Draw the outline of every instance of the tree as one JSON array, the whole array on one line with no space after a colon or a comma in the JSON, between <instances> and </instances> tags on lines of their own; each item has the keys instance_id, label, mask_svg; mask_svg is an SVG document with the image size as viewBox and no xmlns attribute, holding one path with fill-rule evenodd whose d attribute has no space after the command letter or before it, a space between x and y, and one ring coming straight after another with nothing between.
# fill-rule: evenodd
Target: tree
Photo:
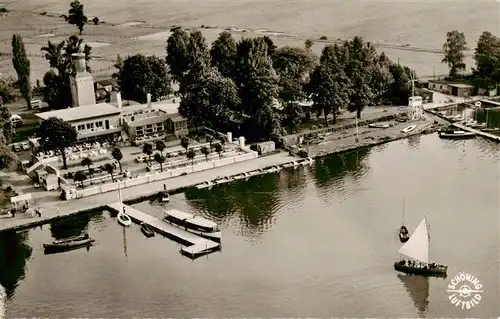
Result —
<instances>
[{"instance_id":1,"label":"tree","mask_svg":"<svg viewBox=\"0 0 500 319\"><path fill-rule=\"evenodd\" d=\"M210 135L209 134L206 138L206 142L210 143L209 144L210 152L212 152L212 145L214 141L214 137Z\"/></svg>"},{"instance_id":2,"label":"tree","mask_svg":"<svg viewBox=\"0 0 500 319\"><path fill-rule=\"evenodd\" d=\"M224 148L223 147L220 143L216 143L214 146L215 150L218 154L219 155L219 159L221 158L221 154L222 154Z\"/></svg>"},{"instance_id":3,"label":"tree","mask_svg":"<svg viewBox=\"0 0 500 319\"><path fill-rule=\"evenodd\" d=\"M312 96L313 105L312 107L316 112L318 116L322 114L325 118L326 125L328 125L328 115L333 114L334 124L336 121L336 116L340 109L349 104L350 91L351 83L338 59L337 54L338 48L334 46L326 46L323 50L320 61L320 65L318 65L311 76L311 80L309 84L309 92Z\"/></svg>"},{"instance_id":4,"label":"tree","mask_svg":"<svg viewBox=\"0 0 500 319\"><path fill-rule=\"evenodd\" d=\"M408 102L408 98L411 94L411 84L410 82L411 70L400 65L396 64L391 64L389 68L393 81L389 86L387 94L387 99L394 105L406 105Z\"/></svg>"},{"instance_id":5,"label":"tree","mask_svg":"<svg viewBox=\"0 0 500 319\"><path fill-rule=\"evenodd\" d=\"M84 5L79 2L81 1L77 0L73 0L70 4L70 8L68 12L68 23L77 26L80 35L82 34L84 26L88 22L88 18L85 16L84 11Z\"/></svg>"},{"instance_id":6,"label":"tree","mask_svg":"<svg viewBox=\"0 0 500 319\"><path fill-rule=\"evenodd\" d=\"M246 124L245 135L255 135L251 137L260 137L264 136L268 137L281 135L282 129L279 116L274 107L278 97L279 87L279 79L273 67L271 58L268 54L268 48L266 42L261 38L255 39L242 39L237 45L237 51L236 72L235 81L241 101L241 115L245 115L249 116Z\"/></svg>"},{"instance_id":7,"label":"tree","mask_svg":"<svg viewBox=\"0 0 500 319\"><path fill-rule=\"evenodd\" d=\"M123 155L121 151L118 147L115 147L112 151L111 156L117 161L119 165L120 171L120 172L124 171L122 169L121 160L123 159Z\"/></svg>"},{"instance_id":8,"label":"tree","mask_svg":"<svg viewBox=\"0 0 500 319\"><path fill-rule=\"evenodd\" d=\"M444 57L441 63L446 63L450 70L449 75L451 79L455 79L459 76L460 72L466 70L466 65L464 62L464 52L468 50L466 41L464 33L455 30L447 33L446 41L443 45Z\"/></svg>"},{"instance_id":9,"label":"tree","mask_svg":"<svg viewBox=\"0 0 500 319\"><path fill-rule=\"evenodd\" d=\"M187 153L188 148L190 143L189 138L188 138L185 136L181 138L181 145L186 151Z\"/></svg>"},{"instance_id":10,"label":"tree","mask_svg":"<svg viewBox=\"0 0 500 319\"><path fill-rule=\"evenodd\" d=\"M201 153L205 155L206 159L207 162L208 160L208 156L211 152L211 151L207 146L203 146L200 151L201 151Z\"/></svg>"},{"instance_id":11,"label":"tree","mask_svg":"<svg viewBox=\"0 0 500 319\"><path fill-rule=\"evenodd\" d=\"M166 62L169 67L169 71L172 76L172 79L178 83L181 83L184 74L188 72L190 64L189 63L189 34L184 30L180 28L176 28L172 33L167 41L166 53L167 51Z\"/></svg>"},{"instance_id":12,"label":"tree","mask_svg":"<svg viewBox=\"0 0 500 319\"><path fill-rule=\"evenodd\" d=\"M98 17L94 17L92 20L92 22L95 24L93 25L98 25L99 23L99 18Z\"/></svg>"},{"instance_id":13,"label":"tree","mask_svg":"<svg viewBox=\"0 0 500 319\"><path fill-rule=\"evenodd\" d=\"M11 115L12 115L10 111L7 106L0 103L0 126L2 129L2 133L5 139L5 144L9 144L11 141L15 133L15 130L10 119ZM1 154L1 149L0 152Z\"/></svg>"},{"instance_id":14,"label":"tree","mask_svg":"<svg viewBox=\"0 0 500 319\"><path fill-rule=\"evenodd\" d=\"M216 67L221 74L226 77L230 77L233 75L236 56L236 42L230 33L226 31L220 33L218 38L213 42L210 52L211 56L211 61L212 65Z\"/></svg>"},{"instance_id":15,"label":"tree","mask_svg":"<svg viewBox=\"0 0 500 319\"><path fill-rule=\"evenodd\" d=\"M291 132L295 132L299 129L300 125L303 121L305 119L306 115L303 108L300 104L296 103L287 103L283 111L283 125L289 128Z\"/></svg>"},{"instance_id":16,"label":"tree","mask_svg":"<svg viewBox=\"0 0 500 319\"><path fill-rule=\"evenodd\" d=\"M158 151L163 155L163 151L166 147L165 143L161 140L157 140L155 143L155 146Z\"/></svg>"},{"instance_id":17,"label":"tree","mask_svg":"<svg viewBox=\"0 0 500 319\"><path fill-rule=\"evenodd\" d=\"M474 57L476 66L474 70L474 74L477 79L483 81L487 86L491 82L500 82L500 39L489 32L485 30L478 39L476 50L475 48Z\"/></svg>"},{"instance_id":18,"label":"tree","mask_svg":"<svg viewBox=\"0 0 500 319\"><path fill-rule=\"evenodd\" d=\"M137 101L144 104L147 100L147 94L150 93L152 101L156 101L163 96L169 95L172 91L170 84L171 80L164 60L153 55L147 57L141 54L127 57L122 64L116 64L118 67L117 77L124 99Z\"/></svg>"},{"instance_id":19,"label":"tree","mask_svg":"<svg viewBox=\"0 0 500 319\"><path fill-rule=\"evenodd\" d=\"M154 156L154 160L160 164L160 167L162 173L163 171L163 164L165 161L166 160L164 156L160 153L156 153Z\"/></svg>"},{"instance_id":20,"label":"tree","mask_svg":"<svg viewBox=\"0 0 500 319\"><path fill-rule=\"evenodd\" d=\"M89 173L91 175L91 179L93 173L91 169L91 166L93 163L92 159L88 157L84 158L81 162L81 166L87 166Z\"/></svg>"},{"instance_id":21,"label":"tree","mask_svg":"<svg viewBox=\"0 0 500 319\"><path fill-rule=\"evenodd\" d=\"M194 158L196 155L194 150L193 149L189 149L191 150L188 150L186 154L187 158L191 160L192 161L192 165L194 165Z\"/></svg>"},{"instance_id":22,"label":"tree","mask_svg":"<svg viewBox=\"0 0 500 319\"><path fill-rule=\"evenodd\" d=\"M68 123L61 119L56 117L50 117L46 120L42 121L38 129L37 135L40 139L40 145L46 149L59 150L61 154L63 162L63 168L67 170L67 163L65 149L71 146L76 142L77 138L77 133L75 129Z\"/></svg>"},{"instance_id":23,"label":"tree","mask_svg":"<svg viewBox=\"0 0 500 319\"><path fill-rule=\"evenodd\" d=\"M111 177L113 184L115 180L114 179L113 173L115 169L115 165L111 164L112 163L108 163L106 164L101 168L105 171L108 172L111 176Z\"/></svg>"},{"instance_id":24,"label":"tree","mask_svg":"<svg viewBox=\"0 0 500 319\"><path fill-rule=\"evenodd\" d=\"M183 97L180 103L179 109L179 113L197 128L201 125L205 125L217 129L222 129L227 126L234 113L240 105L240 101L236 87L234 83L231 79L223 77L215 68L209 68L200 74L188 84L186 83L183 90Z\"/></svg>"},{"instance_id":25,"label":"tree","mask_svg":"<svg viewBox=\"0 0 500 319\"><path fill-rule=\"evenodd\" d=\"M53 43L48 40L48 45L41 49L45 54L45 58L49 61L49 65L52 69L45 73L43 80L44 84L44 98L50 108L66 108L72 105L72 99L70 81L70 76L75 74L74 64L72 54L77 53L84 53L87 64L87 71L91 71L88 63L91 57L91 46L85 45L82 49L83 40L75 36L70 36L68 40L57 43Z\"/></svg>"},{"instance_id":26,"label":"tree","mask_svg":"<svg viewBox=\"0 0 500 319\"><path fill-rule=\"evenodd\" d=\"M27 55L22 37L18 34L14 34L12 38L12 61L18 77L18 81L21 94L26 101L28 109L31 109L31 94L30 71L30 62Z\"/></svg>"},{"instance_id":27,"label":"tree","mask_svg":"<svg viewBox=\"0 0 500 319\"><path fill-rule=\"evenodd\" d=\"M84 182L87 178L85 174L81 171L77 171L74 176L74 180L80 182L82 187L83 189L84 187Z\"/></svg>"},{"instance_id":28,"label":"tree","mask_svg":"<svg viewBox=\"0 0 500 319\"><path fill-rule=\"evenodd\" d=\"M276 50L273 57L273 65L279 77L279 98L283 104L293 103L305 99L306 95L304 91L304 87L309 74L314 70L315 64L315 58L313 54L305 49L294 47L285 46Z\"/></svg>"},{"instance_id":29,"label":"tree","mask_svg":"<svg viewBox=\"0 0 500 319\"><path fill-rule=\"evenodd\" d=\"M345 41L342 47L336 47L337 57L338 61L345 64L345 71L351 83L351 88L349 98L348 110L351 112L356 112L356 117L361 119L361 112L365 107L373 104L376 96L373 92L371 85L372 81L372 67L378 57L375 48L368 42L364 42L361 37L355 37L350 41Z\"/></svg>"},{"instance_id":30,"label":"tree","mask_svg":"<svg viewBox=\"0 0 500 319\"><path fill-rule=\"evenodd\" d=\"M153 145L149 143L145 143L144 145L143 143L142 152L147 155L148 155L148 160L151 161L151 156L153 153Z\"/></svg>"}]
</instances>

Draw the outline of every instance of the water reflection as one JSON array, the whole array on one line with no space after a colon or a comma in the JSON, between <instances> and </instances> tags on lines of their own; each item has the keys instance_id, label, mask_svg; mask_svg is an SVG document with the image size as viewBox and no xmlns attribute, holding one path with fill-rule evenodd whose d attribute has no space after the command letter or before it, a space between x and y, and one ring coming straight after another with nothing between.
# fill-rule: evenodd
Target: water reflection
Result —
<instances>
[{"instance_id":1,"label":"water reflection","mask_svg":"<svg viewBox=\"0 0 500 319\"><path fill-rule=\"evenodd\" d=\"M429 277L398 274L398 278L402 281L412 300L418 312L418 317L424 318L428 308L429 300Z\"/></svg>"},{"instance_id":2,"label":"water reflection","mask_svg":"<svg viewBox=\"0 0 500 319\"><path fill-rule=\"evenodd\" d=\"M26 262L31 256L32 252L32 248L27 243L29 235L28 230L20 233L10 232L6 232L0 233L0 283L5 289L7 300L13 297L15 290L21 280L24 279L25 274Z\"/></svg>"},{"instance_id":3,"label":"water reflection","mask_svg":"<svg viewBox=\"0 0 500 319\"><path fill-rule=\"evenodd\" d=\"M214 188L209 191L197 190L193 190L186 192L186 198L194 208L203 212L210 217L218 222L229 219L234 216L238 217L243 227L243 232L259 233L264 231L271 226L275 209L278 204L277 193L279 177L275 174L271 174L249 179L248 181L238 181L232 184L222 185Z\"/></svg>"},{"instance_id":4,"label":"water reflection","mask_svg":"<svg viewBox=\"0 0 500 319\"><path fill-rule=\"evenodd\" d=\"M70 217L55 221L50 224L50 229L52 237L57 240L71 237L80 235L88 230L88 225L93 215L89 214L81 214L79 215Z\"/></svg>"},{"instance_id":5,"label":"water reflection","mask_svg":"<svg viewBox=\"0 0 500 319\"><path fill-rule=\"evenodd\" d=\"M322 188L328 188L335 183L342 180L345 176L350 175L356 180L365 175L369 168L364 162L365 158L369 155L371 149L363 149L338 155L330 156L323 158L314 166L315 174L315 183Z\"/></svg>"},{"instance_id":6,"label":"water reflection","mask_svg":"<svg viewBox=\"0 0 500 319\"><path fill-rule=\"evenodd\" d=\"M421 135L416 135L408 137L407 142L408 140L408 146L412 149L417 149L420 144Z\"/></svg>"}]
</instances>

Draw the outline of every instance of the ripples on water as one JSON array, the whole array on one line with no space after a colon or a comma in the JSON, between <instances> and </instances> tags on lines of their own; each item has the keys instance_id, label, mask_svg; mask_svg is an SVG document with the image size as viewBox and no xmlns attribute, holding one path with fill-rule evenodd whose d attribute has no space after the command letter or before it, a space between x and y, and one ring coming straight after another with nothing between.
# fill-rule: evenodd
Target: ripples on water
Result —
<instances>
[{"instance_id":1,"label":"ripples on water","mask_svg":"<svg viewBox=\"0 0 500 319\"><path fill-rule=\"evenodd\" d=\"M0 282L10 294L7 311L10 316L81 317L253 317L487 317L498 316L498 269L498 210L498 144L480 139L463 141L441 140L434 134L387 144L346 154L318 159L315 164L217 187L209 191L197 190L174 196L166 207L155 201L136 204L137 208L161 218L165 207L200 213L220 223L223 230L223 251L192 262L179 254L180 245L160 236L145 239L137 226L124 230L108 212L65 220L27 232L7 236L0 241ZM449 265L449 277L460 271L468 271L479 277L486 288L480 306L466 313L452 306L445 291L449 281L401 275L394 272L392 264L398 257L397 229L401 223L403 198L406 203L405 222L412 230L426 213L431 225L432 257ZM97 241L89 251L82 249L62 254L43 256L42 243L87 230Z\"/></svg>"}]
</instances>

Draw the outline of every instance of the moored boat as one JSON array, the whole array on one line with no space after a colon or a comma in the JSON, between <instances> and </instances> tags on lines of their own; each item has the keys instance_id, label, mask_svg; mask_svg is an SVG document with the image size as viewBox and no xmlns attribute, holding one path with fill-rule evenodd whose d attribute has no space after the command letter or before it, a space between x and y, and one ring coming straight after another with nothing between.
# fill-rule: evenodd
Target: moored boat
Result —
<instances>
[{"instance_id":1,"label":"moored boat","mask_svg":"<svg viewBox=\"0 0 500 319\"><path fill-rule=\"evenodd\" d=\"M84 234L64 239L56 240L49 244L43 244L43 247L46 253L49 252L57 252L61 251L70 250L73 248L76 248L89 245L95 241L86 233Z\"/></svg>"},{"instance_id":2,"label":"moored boat","mask_svg":"<svg viewBox=\"0 0 500 319\"><path fill-rule=\"evenodd\" d=\"M401 260L394 263L394 270L402 272L416 275L433 276L446 276L447 270L447 266L438 264L431 262L430 251L430 242L429 229L426 217L424 218L404 245L399 249L398 253L412 259L410 260Z\"/></svg>"},{"instance_id":3,"label":"moored boat","mask_svg":"<svg viewBox=\"0 0 500 319\"><path fill-rule=\"evenodd\" d=\"M160 198L162 202L169 202L170 200L170 196L168 192L166 191L162 191L160 194Z\"/></svg>"},{"instance_id":4,"label":"moored boat","mask_svg":"<svg viewBox=\"0 0 500 319\"><path fill-rule=\"evenodd\" d=\"M155 236L155 233L152 227L149 225L143 222L140 225L140 229L143 234L147 237L149 238Z\"/></svg>"},{"instance_id":5,"label":"moored boat","mask_svg":"<svg viewBox=\"0 0 500 319\"><path fill-rule=\"evenodd\" d=\"M483 132L495 132L500 131L500 128L485 128L480 130Z\"/></svg>"},{"instance_id":6,"label":"moored boat","mask_svg":"<svg viewBox=\"0 0 500 319\"><path fill-rule=\"evenodd\" d=\"M475 124L471 126L471 128L476 129L481 129L486 128L486 123L478 123L480 124Z\"/></svg>"},{"instance_id":7,"label":"moored boat","mask_svg":"<svg viewBox=\"0 0 500 319\"><path fill-rule=\"evenodd\" d=\"M132 222L129 216L122 212L119 212L117 216L118 222L123 226L127 227L131 225L132 223Z\"/></svg>"},{"instance_id":8,"label":"moored boat","mask_svg":"<svg viewBox=\"0 0 500 319\"><path fill-rule=\"evenodd\" d=\"M214 184L217 185L224 184L229 182L233 179L232 178L225 176L227 177L218 178L213 181Z\"/></svg>"},{"instance_id":9,"label":"moored boat","mask_svg":"<svg viewBox=\"0 0 500 319\"><path fill-rule=\"evenodd\" d=\"M187 231L198 235L202 237L216 241L220 241L221 237L221 231L216 223L203 217L185 212L174 209L165 211L165 216L163 220L173 225L183 229Z\"/></svg>"},{"instance_id":10,"label":"moored boat","mask_svg":"<svg viewBox=\"0 0 500 319\"><path fill-rule=\"evenodd\" d=\"M196 188L199 189L203 189L212 187L214 184L214 183L210 181L206 181L202 183L197 185Z\"/></svg>"},{"instance_id":11,"label":"moored boat","mask_svg":"<svg viewBox=\"0 0 500 319\"><path fill-rule=\"evenodd\" d=\"M450 129L446 130L442 130L438 132L439 137L442 138L470 138L475 136L476 134L473 132L469 132L462 130L453 129Z\"/></svg>"},{"instance_id":12,"label":"moored boat","mask_svg":"<svg viewBox=\"0 0 500 319\"><path fill-rule=\"evenodd\" d=\"M371 123L373 124L369 124L368 127L373 128L389 128L389 125L388 124L376 123Z\"/></svg>"},{"instance_id":13,"label":"moored boat","mask_svg":"<svg viewBox=\"0 0 500 319\"><path fill-rule=\"evenodd\" d=\"M250 174L245 172L234 176L233 175L233 180L238 180L248 178L250 177Z\"/></svg>"},{"instance_id":14,"label":"moored boat","mask_svg":"<svg viewBox=\"0 0 500 319\"><path fill-rule=\"evenodd\" d=\"M416 125L413 125L409 126L401 130L402 133L406 133L405 134L410 132L414 130L417 126Z\"/></svg>"}]
</instances>

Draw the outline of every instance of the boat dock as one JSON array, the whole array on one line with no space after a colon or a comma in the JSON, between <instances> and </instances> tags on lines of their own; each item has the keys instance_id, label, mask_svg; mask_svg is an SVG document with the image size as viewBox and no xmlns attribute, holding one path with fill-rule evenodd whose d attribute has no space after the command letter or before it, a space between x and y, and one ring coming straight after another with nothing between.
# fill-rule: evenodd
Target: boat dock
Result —
<instances>
[{"instance_id":1,"label":"boat dock","mask_svg":"<svg viewBox=\"0 0 500 319\"><path fill-rule=\"evenodd\" d=\"M452 123L453 126L463 130L466 131L470 132L483 137L500 142L500 136L486 132L485 132L465 126L465 125L457 123Z\"/></svg>"},{"instance_id":2,"label":"boat dock","mask_svg":"<svg viewBox=\"0 0 500 319\"><path fill-rule=\"evenodd\" d=\"M161 220L155 217L140 211L128 205L123 205L125 214L126 214L136 223L144 222L150 226L157 232L165 237L170 238L187 246L181 249L182 254L192 258L207 254L213 251L220 250L221 244L201 237L199 236L183 230ZM106 206L114 212L118 212L121 204L118 202L109 204Z\"/></svg>"}]
</instances>

